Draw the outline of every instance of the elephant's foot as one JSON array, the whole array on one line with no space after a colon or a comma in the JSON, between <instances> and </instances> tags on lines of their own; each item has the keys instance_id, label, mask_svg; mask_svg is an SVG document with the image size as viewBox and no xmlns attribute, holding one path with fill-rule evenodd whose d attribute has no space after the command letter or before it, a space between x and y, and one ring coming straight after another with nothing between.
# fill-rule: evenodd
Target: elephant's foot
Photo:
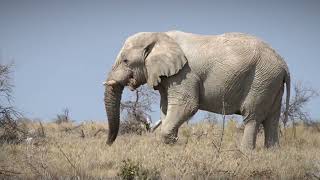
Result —
<instances>
[{"instance_id":1,"label":"elephant's foot","mask_svg":"<svg viewBox=\"0 0 320 180\"><path fill-rule=\"evenodd\" d=\"M178 137L174 135L165 135L167 136L162 136L162 139L163 143L167 144L171 144L171 145L176 143L178 141Z\"/></svg>"},{"instance_id":2,"label":"elephant's foot","mask_svg":"<svg viewBox=\"0 0 320 180\"><path fill-rule=\"evenodd\" d=\"M175 144L178 140L178 130L173 130L169 132L166 132L162 130L161 134L162 138L162 141L166 144Z\"/></svg>"},{"instance_id":3,"label":"elephant's foot","mask_svg":"<svg viewBox=\"0 0 320 180\"><path fill-rule=\"evenodd\" d=\"M265 148L276 148L280 146L279 143L278 134L276 133L269 135L271 134L266 134L266 130L265 133L265 145L264 143Z\"/></svg>"},{"instance_id":4,"label":"elephant's foot","mask_svg":"<svg viewBox=\"0 0 320 180\"><path fill-rule=\"evenodd\" d=\"M248 152L252 151L255 147L255 145L254 145L250 142L242 142L245 140L242 140L240 147L241 152Z\"/></svg>"},{"instance_id":5,"label":"elephant's foot","mask_svg":"<svg viewBox=\"0 0 320 180\"><path fill-rule=\"evenodd\" d=\"M254 149L252 148L248 148L248 147L241 144L239 148L239 151L245 155L249 155L253 153L254 151Z\"/></svg>"},{"instance_id":6,"label":"elephant's foot","mask_svg":"<svg viewBox=\"0 0 320 180\"><path fill-rule=\"evenodd\" d=\"M276 149L280 147L279 142L267 142L269 143L265 143L265 148L269 148L268 149L272 148Z\"/></svg>"}]
</instances>

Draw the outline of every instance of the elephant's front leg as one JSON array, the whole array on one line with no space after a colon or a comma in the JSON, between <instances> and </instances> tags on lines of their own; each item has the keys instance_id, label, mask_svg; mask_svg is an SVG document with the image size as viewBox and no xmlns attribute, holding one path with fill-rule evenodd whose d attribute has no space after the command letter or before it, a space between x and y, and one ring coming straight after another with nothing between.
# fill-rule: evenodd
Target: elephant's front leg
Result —
<instances>
[{"instance_id":1,"label":"elephant's front leg","mask_svg":"<svg viewBox=\"0 0 320 180\"><path fill-rule=\"evenodd\" d=\"M195 97L189 98L184 94L180 94L181 97L174 97L174 100L170 100L170 96L168 100L169 101L165 118L162 121L161 129L161 133L164 143L169 144L174 143L177 141L178 137L178 130L180 126L197 112L198 108L198 99L193 98Z\"/></svg>"},{"instance_id":2,"label":"elephant's front leg","mask_svg":"<svg viewBox=\"0 0 320 180\"><path fill-rule=\"evenodd\" d=\"M157 121L151 129L151 132L153 132L161 125L162 121L166 118L168 103L167 95L167 91L163 88L161 88L160 90L159 88L160 98L161 96L160 103L160 120Z\"/></svg>"}]
</instances>

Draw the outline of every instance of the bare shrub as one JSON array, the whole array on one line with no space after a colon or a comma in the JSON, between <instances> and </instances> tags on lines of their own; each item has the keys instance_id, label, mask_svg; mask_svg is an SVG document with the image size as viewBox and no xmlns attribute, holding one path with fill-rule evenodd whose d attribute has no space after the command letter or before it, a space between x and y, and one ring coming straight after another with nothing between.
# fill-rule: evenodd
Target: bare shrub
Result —
<instances>
[{"instance_id":1,"label":"bare shrub","mask_svg":"<svg viewBox=\"0 0 320 180\"><path fill-rule=\"evenodd\" d=\"M63 109L61 114L57 114L57 118L53 121L58 124L67 123L71 123L72 121L70 117L70 112L68 108L65 108Z\"/></svg>"},{"instance_id":2,"label":"bare shrub","mask_svg":"<svg viewBox=\"0 0 320 180\"><path fill-rule=\"evenodd\" d=\"M300 82L298 82L294 84L294 97L293 95L290 99L288 114L288 119L291 120L293 128L295 129L295 124L301 121L304 125L308 126L312 126L318 128L317 123L311 119L310 115L308 111L306 111L306 107L313 99L319 95L318 91L311 87L308 87L304 85ZM283 102L282 105L282 114L281 119L285 128L286 126L287 128L288 122L286 122L284 117L285 111L285 102ZM293 131L294 135L295 137L295 131Z\"/></svg>"},{"instance_id":3,"label":"bare shrub","mask_svg":"<svg viewBox=\"0 0 320 180\"><path fill-rule=\"evenodd\" d=\"M9 115L7 113L6 117L1 117L0 124L0 134L1 132L0 138L0 142L1 144L6 143L12 143L16 144L22 142L27 136L28 132L25 126L21 126L16 120Z\"/></svg>"},{"instance_id":4,"label":"bare shrub","mask_svg":"<svg viewBox=\"0 0 320 180\"><path fill-rule=\"evenodd\" d=\"M151 105L158 101L158 94L146 86L142 86L136 90L133 97L130 98L134 100L129 100L122 102L121 103L121 111L124 112L120 126L120 134L130 133L141 134L145 131L149 131L151 123L152 123L150 113L153 112Z\"/></svg>"},{"instance_id":5,"label":"bare shrub","mask_svg":"<svg viewBox=\"0 0 320 180\"><path fill-rule=\"evenodd\" d=\"M156 170L150 170L145 168L140 164L142 163L136 163L129 159L121 161L124 162L120 168L120 173L119 171L118 176L122 179L128 180L139 179L160 179L160 172Z\"/></svg>"},{"instance_id":6,"label":"bare shrub","mask_svg":"<svg viewBox=\"0 0 320 180\"><path fill-rule=\"evenodd\" d=\"M127 118L126 116L125 118L121 123L120 125L119 132L120 135L125 134L133 134L142 135L142 133L148 131L149 129L149 125L147 124L141 123L141 121L138 121L134 115L133 117L130 113Z\"/></svg>"},{"instance_id":7,"label":"bare shrub","mask_svg":"<svg viewBox=\"0 0 320 180\"><path fill-rule=\"evenodd\" d=\"M13 90L13 86L11 82L11 71L13 67L13 64L0 64L0 134L0 142L3 143L5 142L10 143L17 143L21 142L24 137L26 136L27 132L24 128L19 127L19 125L16 119L21 116L19 112L12 106L13 97L12 96Z\"/></svg>"}]
</instances>

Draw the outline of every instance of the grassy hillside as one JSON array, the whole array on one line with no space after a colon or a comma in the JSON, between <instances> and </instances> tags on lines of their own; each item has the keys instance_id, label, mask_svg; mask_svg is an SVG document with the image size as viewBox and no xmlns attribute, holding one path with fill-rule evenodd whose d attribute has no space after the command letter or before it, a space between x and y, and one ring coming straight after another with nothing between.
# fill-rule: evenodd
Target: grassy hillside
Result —
<instances>
[{"instance_id":1,"label":"grassy hillside","mask_svg":"<svg viewBox=\"0 0 320 180\"><path fill-rule=\"evenodd\" d=\"M206 123L201 123L190 125L185 124L179 131L179 142L174 145L166 145L162 144L158 133L145 133L141 136L129 134L120 136L112 146L106 145L106 124L88 123L78 126L68 123L59 124L43 123L45 137L34 136L34 138L18 144L4 144L0 146L0 177L6 179L11 178L32 179L37 178L52 179L70 178L80 179L102 179L114 177L145 179L168 179L177 178L190 179L194 178L201 179L214 179L218 178L227 179L242 179L246 178L261 179L316 179L320 177L320 133L314 129L301 126L297 127L296 139L292 135L292 129L282 130L281 145L280 149L263 149L263 131L259 134L257 147L254 151L245 153L239 151L239 142L242 132L236 125L235 121L228 121L221 143L221 128L217 125ZM30 133L35 135L43 131L38 123L29 123L26 126Z\"/></svg>"}]
</instances>

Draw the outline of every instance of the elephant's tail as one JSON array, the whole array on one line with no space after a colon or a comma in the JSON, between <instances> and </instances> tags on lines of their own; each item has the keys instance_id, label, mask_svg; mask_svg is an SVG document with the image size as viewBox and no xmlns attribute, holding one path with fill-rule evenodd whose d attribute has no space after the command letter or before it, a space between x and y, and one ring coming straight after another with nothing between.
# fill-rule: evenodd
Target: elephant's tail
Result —
<instances>
[{"instance_id":1,"label":"elephant's tail","mask_svg":"<svg viewBox=\"0 0 320 180\"><path fill-rule=\"evenodd\" d=\"M290 93L291 81L290 77L290 73L288 69L286 69L286 75L284 81L284 82L286 85L286 108L284 113L285 117L284 118L284 122L288 122L289 109Z\"/></svg>"}]
</instances>

